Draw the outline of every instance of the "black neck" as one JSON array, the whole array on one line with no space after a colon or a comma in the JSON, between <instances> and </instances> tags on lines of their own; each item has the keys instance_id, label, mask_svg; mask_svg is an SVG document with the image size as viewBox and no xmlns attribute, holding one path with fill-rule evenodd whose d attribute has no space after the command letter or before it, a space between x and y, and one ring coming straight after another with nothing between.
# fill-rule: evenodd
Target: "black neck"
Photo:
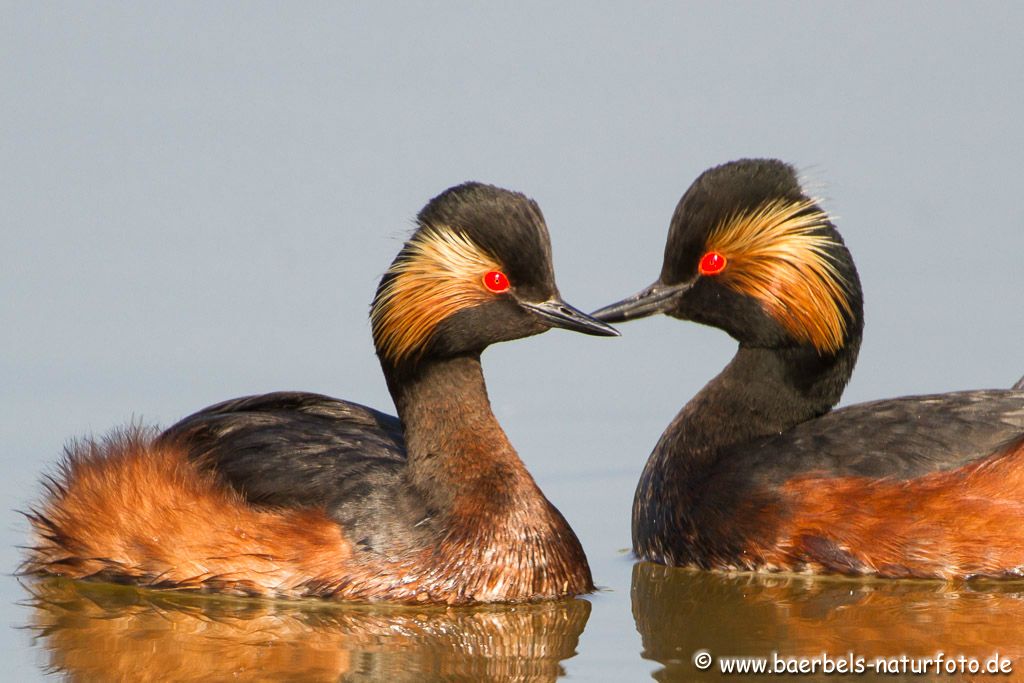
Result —
<instances>
[{"instance_id":1,"label":"black neck","mask_svg":"<svg viewBox=\"0 0 1024 683\"><path fill-rule=\"evenodd\" d=\"M494 496L496 491L511 493L523 479L532 481L492 412L478 353L449 358L424 360L411 369L400 372L385 368L390 390L403 425L412 482L439 506L448 507L455 503L455 496L460 495L467 500L477 496Z\"/></svg>"},{"instance_id":2,"label":"black neck","mask_svg":"<svg viewBox=\"0 0 1024 683\"><path fill-rule=\"evenodd\" d=\"M729 365L700 391L679 413L663 436L659 450L682 466L696 466L714 457L724 447L783 432L803 422L828 412L838 401L851 375L861 340L857 336L836 354L822 355L808 346L775 349L741 347Z\"/></svg>"}]
</instances>

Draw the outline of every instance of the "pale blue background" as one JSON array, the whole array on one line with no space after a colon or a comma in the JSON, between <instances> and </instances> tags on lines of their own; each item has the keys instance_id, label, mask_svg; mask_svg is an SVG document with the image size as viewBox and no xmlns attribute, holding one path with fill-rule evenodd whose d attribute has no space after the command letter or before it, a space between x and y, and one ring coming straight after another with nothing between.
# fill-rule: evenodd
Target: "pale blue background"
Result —
<instances>
[{"instance_id":1,"label":"pale blue background","mask_svg":"<svg viewBox=\"0 0 1024 683\"><path fill-rule=\"evenodd\" d=\"M858 262L866 293L867 337L846 401L973 387L1010 386L1024 371L1024 192L1024 10L1019 3L254 3L2 3L0 9L0 492L4 505L0 570L13 571L26 526L12 510L26 505L66 439L138 418L165 424L218 399L279 388L326 392L392 410L370 343L365 313L376 283L424 201L449 185L472 178L522 190L539 201L551 228L558 281L567 300L588 310L631 293L657 276L669 215L682 192L703 168L742 156L777 156L800 166L826 199ZM569 674L584 680L642 679L656 665L642 660L629 608L629 507L636 478L652 445L677 408L729 360L735 345L721 332L661 319L623 326L624 338L610 341L558 332L489 350L484 359L495 409L530 469L580 534L603 586ZM0 634L1 678L27 681L41 676L26 632L9 627ZM6 578L0 584L0 614L10 627L25 624L21 587Z\"/></svg>"}]
</instances>

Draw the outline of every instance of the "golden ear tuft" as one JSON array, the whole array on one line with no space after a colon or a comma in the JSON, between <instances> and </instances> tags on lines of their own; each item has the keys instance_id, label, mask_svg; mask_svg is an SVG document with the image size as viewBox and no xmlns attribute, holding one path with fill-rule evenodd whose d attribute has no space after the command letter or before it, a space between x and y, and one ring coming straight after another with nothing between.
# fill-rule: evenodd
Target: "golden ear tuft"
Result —
<instances>
[{"instance_id":1,"label":"golden ear tuft","mask_svg":"<svg viewBox=\"0 0 1024 683\"><path fill-rule=\"evenodd\" d=\"M829 233L823 230L830 222L829 216L817 206L817 200L806 199L799 201L778 200L766 203L756 209L730 217L713 230L708 239L707 248L721 253L728 261L728 266L717 277L727 286L738 292L753 297L798 340L810 343L821 352L835 353L842 347L846 330L846 321L852 310L847 294L848 283L839 271L831 250L836 245Z\"/></svg>"},{"instance_id":2,"label":"golden ear tuft","mask_svg":"<svg viewBox=\"0 0 1024 683\"><path fill-rule=\"evenodd\" d=\"M485 273L501 270L496 260L463 234L447 226L428 226L421 229L407 244L402 257L396 261L388 271L391 279L377 297L371 311L371 322L374 340L379 353L394 364L414 357L422 352L439 323L459 310L476 305L491 298L481 282Z\"/></svg>"}]
</instances>

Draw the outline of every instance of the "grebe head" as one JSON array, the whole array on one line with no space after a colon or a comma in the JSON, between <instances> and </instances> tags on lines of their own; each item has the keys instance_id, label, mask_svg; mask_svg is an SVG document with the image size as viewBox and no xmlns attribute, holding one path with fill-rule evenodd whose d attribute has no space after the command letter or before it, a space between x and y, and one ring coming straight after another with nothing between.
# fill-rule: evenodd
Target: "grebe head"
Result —
<instances>
[{"instance_id":1,"label":"grebe head","mask_svg":"<svg viewBox=\"0 0 1024 683\"><path fill-rule=\"evenodd\" d=\"M481 183L466 183L447 190L430 201L417 217L417 228L381 280L370 314L375 345L381 360L394 367L416 363L425 356L442 357L479 352L492 343L528 336L556 326L593 335L616 336L618 331L567 304L560 297L554 277L549 236L539 206L524 195Z\"/></svg>"},{"instance_id":2,"label":"grebe head","mask_svg":"<svg viewBox=\"0 0 1024 683\"><path fill-rule=\"evenodd\" d=\"M659 313L720 327L745 346L774 348L807 345L822 355L835 354L860 337L862 325L862 294L854 263L830 217L802 190L793 167L778 160L738 160L705 171L683 195L672 217L660 279L640 293L594 312L594 316L607 322L620 322Z\"/></svg>"}]
</instances>

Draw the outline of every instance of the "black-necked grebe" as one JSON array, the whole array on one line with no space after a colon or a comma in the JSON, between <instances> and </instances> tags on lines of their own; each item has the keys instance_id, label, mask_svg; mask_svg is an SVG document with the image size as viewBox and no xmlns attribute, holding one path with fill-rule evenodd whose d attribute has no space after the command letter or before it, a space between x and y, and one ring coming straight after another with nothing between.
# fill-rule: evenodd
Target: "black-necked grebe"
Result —
<instances>
[{"instance_id":1,"label":"black-necked grebe","mask_svg":"<svg viewBox=\"0 0 1024 683\"><path fill-rule=\"evenodd\" d=\"M488 344L534 335L555 326L595 335L615 335L614 329L572 308L560 298L553 274L548 233L538 205L524 195L469 182L436 196L418 215L417 228L382 279L370 312L374 341L399 419L356 404L310 393L275 393L226 401L187 417L161 434L136 428L71 446L42 503L29 514L36 538L25 571L165 587L256 595L317 596L351 600L447 603L528 601L580 594L594 589L581 544L560 513L541 493L491 412L479 357Z\"/></svg>"},{"instance_id":2,"label":"black-necked grebe","mask_svg":"<svg viewBox=\"0 0 1024 683\"><path fill-rule=\"evenodd\" d=\"M640 479L633 507L633 548L638 557L665 564L732 570L802 571L904 577L1022 576L1024 566L1024 391L990 390L907 397L855 405L831 412L853 371L863 330L862 293L854 262L829 216L801 189L793 168L777 160L740 160L708 170L685 192L672 217L660 279L638 294L594 313L601 320L616 322L661 313L718 327L740 342L733 361L681 410L657 443Z\"/></svg>"}]
</instances>

